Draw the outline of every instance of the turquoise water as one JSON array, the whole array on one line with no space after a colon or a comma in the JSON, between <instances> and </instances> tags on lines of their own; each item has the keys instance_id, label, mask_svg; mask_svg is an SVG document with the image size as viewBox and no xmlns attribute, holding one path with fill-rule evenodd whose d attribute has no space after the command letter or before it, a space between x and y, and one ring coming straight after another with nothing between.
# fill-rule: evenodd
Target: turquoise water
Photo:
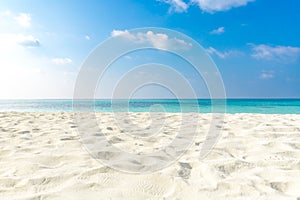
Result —
<instances>
[{"instance_id":1,"label":"turquoise water","mask_svg":"<svg viewBox=\"0 0 300 200\"><path fill-rule=\"evenodd\" d=\"M211 100L207 99L189 100L181 100L165 99L163 100L130 100L129 102L126 100L103 100L96 100L93 109L99 112L109 112L113 111L120 112L126 111L135 112L164 112L192 112L209 113L212 111ZM300 114L300 99L226 99L226 113L252 113L275 114ZM12 111L23 112L27 111L32 112L73 112L73 100L0 100L0 111ZM85 110L90 105L90 101L81 100L76 102L76 110L80 109ZM220 100L216 103L214 108L222 108L223 102Z\"/></svg>"}]
</instances>

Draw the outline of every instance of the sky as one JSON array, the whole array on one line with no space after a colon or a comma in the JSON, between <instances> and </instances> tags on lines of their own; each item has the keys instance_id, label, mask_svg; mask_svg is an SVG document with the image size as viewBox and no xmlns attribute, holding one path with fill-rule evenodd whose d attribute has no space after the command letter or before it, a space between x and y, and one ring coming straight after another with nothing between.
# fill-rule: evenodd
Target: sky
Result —
<instances>
[{"instance_id":1,"label":"sky","mask_svg":"<svg viewBox=\"0 0 300 200\"><path fill-rule=\"evenodd\" d=\"M174 30L182 33L198 42L211 57L220 72L228 98L300 98L300 27L298 22L300 18L300 2L293 0L280 1L264 0L164 0L113 0L107 1L85 0L54 0L50 1L30 0L8 0L0 2L0 99L64 99L73 97L76 80L82 65L94 49L105 40L132 29L147 27L159 27ZM122 57L112 64L104 77L99 81L95 97L100 98L110 98L115 83L131 69L139 65L155 62L171 66L182 74L188 79L199 98L205 98L209 95L205 88L205 83L186 62L160 50L146 50L131 53ZM134 91L134 96L144 98L173 98L171 92L154 85ZM154 33L146 38L154 44L160 44L161 40L159 33Z\"/></svg>"}]
</instances>

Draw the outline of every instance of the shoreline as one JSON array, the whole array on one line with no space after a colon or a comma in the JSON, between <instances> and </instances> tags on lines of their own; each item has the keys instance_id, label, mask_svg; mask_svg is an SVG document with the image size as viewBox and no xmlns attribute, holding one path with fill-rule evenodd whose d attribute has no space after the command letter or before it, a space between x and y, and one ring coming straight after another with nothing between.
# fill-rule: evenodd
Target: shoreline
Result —
<instances>
[{"instance_id":1,"label":"shoreline","mask_svg":"<svg viewBox=\"0 0 300 200\"><path fill-rule=\"evenodd\" d=\"M145 112L143 111L139 112L135 112L129 111L131 112L123 111L125 112L119 111L115 112L111 111L96 111L92 113L98 114L102 114L121 113L127 113L131 114L138 113L158 113L163 114L161 113L170 114L189 114L202 115L221 114L225 116L228 115L271 115L294 115L299 116L300 114L296 113L250 113L246 112L230 113L222 113L214 112L216 113L209 112L205 113L197 112L151 112ZM57 113L65 114L86 113L91 113L93 112L89 112L83 111L85 112L66 111L0 111L0 114L13 113L24 113L39 114L43 113L54 114L59 114Z\"/></svg>"}]
</instances>

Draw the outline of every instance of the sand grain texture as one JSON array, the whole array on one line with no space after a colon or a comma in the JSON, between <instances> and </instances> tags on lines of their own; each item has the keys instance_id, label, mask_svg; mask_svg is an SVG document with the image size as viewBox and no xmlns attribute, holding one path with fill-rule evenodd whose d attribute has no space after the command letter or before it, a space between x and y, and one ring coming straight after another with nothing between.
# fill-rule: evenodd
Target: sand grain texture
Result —
<instances>
[{"instance_id":1,"label":"sand grain texture","mask_svg":"<svg viewBox=\"0 0 300 200\"><path fill-rule=\"evenodd\" d=\"M158 172L139 175L119 172L103 165L89 155L83 146L77 133L72 113L30 113L4 112L0 115L0 199L71 199L197 199L300 199L300 115L231 114L226 115L222 136L210 154L203 160L199 160L199 153L205 134L209 127L210 114L190 114L198 117L202 124L195 140L184 156L168 167ZM130 125L121 130L114 124L113 116L108 113L99 113L99 126L111 143L122 149L134 152L142 151L146 152L162 148L174 139L178 127L179 114L168 114L166 125L161 134L140 141L124 134L125 129L130 129ZM148 113L133 113L130 119L123 119L136 122L135 133L140 132L148 136L147 128L148 124L143 122L148 118ZM161 115L155 115L156 120L161 120ZM144 123L139 127L137 123Z\"/></svg>"}]
</instances>

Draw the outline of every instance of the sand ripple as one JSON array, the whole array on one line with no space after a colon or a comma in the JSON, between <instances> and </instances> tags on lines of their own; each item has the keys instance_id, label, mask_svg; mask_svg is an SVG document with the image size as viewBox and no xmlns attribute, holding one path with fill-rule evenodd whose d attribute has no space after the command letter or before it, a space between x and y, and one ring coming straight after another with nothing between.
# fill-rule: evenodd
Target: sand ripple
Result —
<instances>
[{"instance_id":1,"label":"sand ripple","mask_svg":"<svg viewBox=\"0 0 300 200\"><path fill-rule=\"evenodd\" d=\"M90 156L82 145L80 138L77 134L77 126L73 121L73 113L27 113L0 113L0 199L21 199L25 200L44 199L171 199L293 199L300 199L300 115L227 114L222 137L209 155L203 160L199 160L199 153L205 137L205 131L209 129L210 114L192 114L191 117L198 117L201 125L193 144L183 156L173 164L158 172L137 175L119 172L108 167L95 160ZM165 118L158 114L154 116L156 121L165 120L166 126L161 130L161 134L149 138L149 123L144 121L150 118L146 113L135 113L128 119L124 119L125 126L120 128L114 123L113 116L108 113L96 114L99 119L99 126L111 143L121 149L131 152L148 152L161 149L173 140L178 129L180 116L176 114L170 114ZM135 137L129 136L125 131L134 125ZM136 163L136 167L143 167L141 163ZM107 151L107 160L112 157ZM175 151L178 149L168 149L168 151Z\"/></svg>"}]
</instances>

